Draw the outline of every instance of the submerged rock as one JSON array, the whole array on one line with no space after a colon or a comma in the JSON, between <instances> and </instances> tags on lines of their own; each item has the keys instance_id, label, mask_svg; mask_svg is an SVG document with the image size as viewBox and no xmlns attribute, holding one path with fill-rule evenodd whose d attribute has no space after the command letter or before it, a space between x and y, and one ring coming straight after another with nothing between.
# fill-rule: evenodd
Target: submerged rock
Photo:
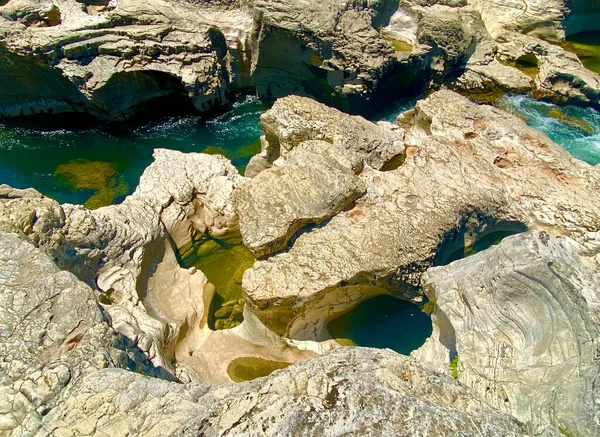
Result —
<instances>
[{"instance_id":1,"label":"submerged rock","mask_svg":"<svg viewBox=\"0 0 600 437\"><path fill-rule=\"evenodd\" d=\"M60 165L56 168L54 175L58 180L63 180L75 190L91 190L96 192L83 204L88 208L95 209L104 206L110 205L117 197L126 195L129 188L122 175L120 174L112 163L101 161L74 160Z\"/></svg>"},{"instance_id":2,"label":"submerged rock","mask_svg":"<svg viewBox=\"0 0 600 437\"><path fill-rule=\"evenodd\" d=\"M599 255L600 241L597 234L588 234L578 243L566 237L555 238L544 232L530 232L505 239L496 247L443 267L429 269L425 281L425 292L435 305L433 316L434 334L414 356L440 370L446 369L451 358L459 356L457 375L459 381L471 387L495 407L537 427L542 427L549 423L571 435L591 436L599 434L600 392L594 385L599 376L598 359L600 293Z\"/></svg>"}]
</instances>

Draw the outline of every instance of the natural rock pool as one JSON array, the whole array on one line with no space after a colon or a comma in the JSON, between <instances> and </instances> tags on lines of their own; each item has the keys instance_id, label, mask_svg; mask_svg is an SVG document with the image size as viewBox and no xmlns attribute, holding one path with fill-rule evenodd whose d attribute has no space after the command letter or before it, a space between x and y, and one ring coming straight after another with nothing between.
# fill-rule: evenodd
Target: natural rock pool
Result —
<instances>
[{"instance_id":1,"label":"natural rock pool","mask_svg":"<svg viewBox=\"0 0 600 437\"><path fill-rule=\"evenodd\" d=\"M203 239L181 250L182 262L183 266L187 268L194 266L205 274L209 282L215 286L215 293L209 311L209 326L213 329L230 329L240 324L243 320L243 308L245 304L242 294L241 282L244 271L252 266L255 260L250 251L239 242L229 242L212 238L203 238Z\"/></svg>"},{"instance_id":2,"label":"natural rock pool","mask_svg":"<svg viewBox=\"0 0 600 437\"><path fill-rule=\"evenodd\" d=\"M206 120L198 116L172 117L137 126L128 126L120 129L95 127L81 129L41 130L39 122L28 122L19 126L0 123L0 183L5 183L17 188L33 187L44 194L61 202L79 203L94 207L117 202L134 190L144 169L152 162L152 153L155 148L165 148L191 152L219 153L228 157L239 170L243 171L250 158L261 149L258 140L262 132L259 123L259 116L267 107L256 98L248 97L234 104L230 110L218 116ZM94 178L89 177L90 173L94 174Z\"/></svg>"},{"instance_id":3,"label":"natural rock pool","mask_svg":"<svg viewBox=\"0 0 600 437\"><path fill-rule=\"evenodd\" d=\"M362 302L353 309L329 322L328 329L332 337L337 340L340 344L382 348L388 348L400 353L407 355L422 345L432 332L431 318L417 306L407 301L401 300L388 295L382 295Z\"/></svg>"},{"instance_id":4,"label":"natural rock pool","mask_svg":"<svg viewBox=\"0 0 600 437\"><path fill-rule=\"evenodd\" d=\"M97 127L77 130L38 130L21 126L0 125L0 182L23 188L31 186L62 202L83 203L92 208L117 202L135 189L142 171L152 162L152 151L159 147L191 152L220 153L231 159L242 173L251 156L259 151L258 137L262 134L258 118L267 107L255 98L247 98L234 104L229 111L207 120L195 116L173 117L117 131ZM420 347L431 334L431 318L417 306L386 295L367 300L327 324L330 334L342 344L386 348L407 354ZM216 288L209 312L209 326L216 330L233 328L242 322L243 300L241 282L242 273L254 263L254 256L239 243L207 238L181 251L183 265L200 269ZM560 107L525 96L508 96L501 99L499 105L520 115L531 125L543 131L575 156L592 164L600 163L600 113L590 108ZM492 233L471 247L460 248L448 256L445 264L498 243L504 237L515 232ZM398 114L413 107L415 100L394 102L374 119L393 122ZM271 362L241 363L230 370L241 380L246 378L245 373L264 372L247 369L270 368Z\"/></svg>"},{"instance_id":5,"label":"natural rock pool","mask_svg":"<svg viewBox=\"0 0 600 437\"><path fill-rule=\"evenodd\" d=\"M587 69L600 74L600 32L596 31L588 31L567 36L566 41L560 43L559 45L566 50L576 54Z\"/></svg>"}]
</instances>

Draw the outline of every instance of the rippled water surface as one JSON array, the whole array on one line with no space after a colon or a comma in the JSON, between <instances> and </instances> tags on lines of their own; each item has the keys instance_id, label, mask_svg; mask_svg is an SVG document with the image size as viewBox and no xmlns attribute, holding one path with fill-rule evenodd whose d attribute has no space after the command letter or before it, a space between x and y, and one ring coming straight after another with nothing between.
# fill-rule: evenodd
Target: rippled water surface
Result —
<instances>
[{"instance_id":1,"label":"rippled water surface","mask_svg":"<svg viewBox=\"0 0 600 437\"><path fill-rule=\"evenodd\" d=\"M28 126L15 127L0 123L0 182L19 188L34 187L44 194L61 202L84 203L93 195L98 194L97 186L106 183L109 193L101 192L105 199L112 197L112 203L117 202L135 189L143 171L152 161L152 153L155 148L165 148L191 152L219 153L229 157L241 172L251 157L260 150L258 140L261 134L259 116L266 108L257 98L247 98L235 104L226 113L205 121L199 116L172 117L139 126L122 128L118 130L97 128L53 130L40 131ZM103 169L98 176L108 180L89 180L90 169Z\"/></svg>"},{"instance_id":2,"label":"rippled water surface","mask_svg":"<svg viewBox=\"0 0 600 437\"><path fill-rule=\"evenodd\" d=\"M543 131L555 142L561 145L575 157L594 165L600 163L600 113L592 108L585 108L573 106L557 106L549 103L537 101L529 96L508 96L501 99L499 106L510 111L515 112L526 120L529 125Z\"/></svg>"}]
</instances>

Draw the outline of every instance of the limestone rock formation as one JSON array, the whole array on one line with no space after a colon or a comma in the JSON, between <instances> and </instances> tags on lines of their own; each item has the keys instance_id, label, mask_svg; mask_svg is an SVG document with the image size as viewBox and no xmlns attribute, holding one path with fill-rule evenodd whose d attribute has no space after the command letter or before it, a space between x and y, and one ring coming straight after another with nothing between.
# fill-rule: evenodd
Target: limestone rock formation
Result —
<instances>
[{"instance_id":1,"label":"limestone rock formation","mask_svg":"<svg viewBox=\"0 0 600 437\"><path fill-rule=\"evenodd\" d=\"M32 435L40 426L46 414L63 400L63 394L70 389L81 376L106 367L117 367L137 369L149 375L159 375L141 353L136 353L126 339L117 335L108 324L109 320L98 305L91 289L69 272L59 270L47 256L14 234L0 232L0 356L0 435Z\"/></svg>"},{"instance_id":2,"label":"limestone rock formation","mask_svg":"<svg viewBox=\"0 0 600 437\"><path fill-rule=\"evenodd\" d=\"M136 191L121 204L90 211L78 205L60 205L33 190L13 190L4 185L0 191L0 229L19 233L38 245L62 268L70 271L99 289L104 295L115 329L128 337L153 359L156 365L172 371L173 351L166 347L178 338L180 329L192 336L199 329L211 296L206 277L200 272L184 270L178 265L175 250L203 233L219 236L227 235L229 229L237 230L237 220L228 196L243 179L229 161L221 156L190 154L158 149L155 153L156 161L145 172Z\"/></svg>"},{"instance_id":3,"label":"limestone rock formation","mask_svg":"<svg viewBox=\"0 0 600 437\"><path fill-rule=\"evenodd\" d=\"M417 103L416 108L400 116L394 135L404 134L405 151L396 170L380 171L366 167L360 175L367 187L367 194L356 202L353 207L335 216L323 226L301 234L287 251L259 261L244 274L243 285L248 308L276 333L300 339L327 339L325 327L327 321L369 297L385 292L407 299L416 299L421 273L434 263L442 262L445 255L440 250L442 243L449 244L458 234L487 232L497 224L515 222L532 229L551 229L551 233L577 236L600 229L600 203L596 201L600 179L600 169L574 159L563 149L516 117L491 107L476 105L452 92L440 91ZM315 110L296 110L288 117L289 107L298 108L305 102L308 109L316 105L308 100L296 97L282 100L263 117L270 121L266 130L269 144L293 144L307 138L327 137L330 126L342 126L345 116L334 110L321 109L326 115L321 130ZM360 136L347 129L347 144L360 143Z\"/></svg>"},{"instance_id":4,"label":"limestone rock formation","mask_svg":"<svg viewBox=\"0 0 600 437\"><path fill-rule=\"evenodd\" d=\"M469 435L479 433L492 436L520 436L526 433L525 427L508 416L497 414L484 403L472 397L471 392L448 377L426 371L414 361L389 351L356 348L338 350L326 356L303 362L252 382L223 386L182 385L164 382L117 370L109 369L91 374L83 379L78 388L67 397L62 405L47 416L43 435L100 432L111 435L121 435L129 432L141 436L160 435L285 435L312 436L330 433L347 435L374 434L385 436L407 435L452 436L459 432Z\"/></svg>"},{"instance_id":5,"label":"limestone rock formation","mask_svg":"<svg viewBox=\"0 0 600 437\"><path fill-rule=\"evenodd\" d=\"M59 270L44 253L15 235L0 232L0 326L2 330L0 350L4 359L0 364L0 432L4 435L121 435L127 433L138 435L197 435L205 431L216 435L265 433L275 435L293 432L297 435L314 435L329 431L352 433L365 429L389 436L417 431L425 435L454 435L458 430L469 433L477 431L496 436L523 435L525 427L510 416L497 413L465 387L446 376L428 371L411 359L391 352L366 349L344 349L278 372L268 378L240 384L223 386L174 383L111 367L131 368L152 376L160 375L141 354L111 329L90 288L70 273Z\"/></svg>"},{"instance_id":6,"label":"limestone rock formation","mask_svg":"<svg viewBox=\"0 0 600 437\"><path fill-rule=\"evenodd\" d=\"M515 30L528 35L550 40L561 40L568 34L599 29L598 18L600 11L600 6L596 1L582 0L523 0L519 1L503 0L468 0L468 3L481 13L483 19L492 33L502 28Z\"/></svg>"},{"instance_id":7,"label":"limestone rock formation","mask_svg":"<svg viewBox=\"0 0 600 437\"><path fill-rule=\"evenodd\" d=\"M530 62L534 67L533 77L534 81L532 89L535 97L551 100L559 104L566 103L600 108L600 75L586 69L576 55L566 51L560 47L529 36L511 32L498 33L498 39L503 42L497 44L498 57L507 61L516 61L524 59Z\"/></svg>"},{"instance_id":8,"label":"limestone rock formation","mask_svg":"<svg viewBox=\"0 0 600 437\"><path fill-rule=\"evenodd\" d=\"M311 223L317 224L335 215L365 193L366 189L359 177L333 159L323 154L296 147L287 156L283 165L270 168L260 173L248 183L240 186L236 191L232 199L239 217L240 228L244 243L257 258L279 251L284 248L296 231ZM328 149L329 143L323 142L321 148Z\"/></svg>"},{"instance_id":9,"label":"limestone rock formation","mask_svg":"<svg viewBox=\"0 0 600 437\"><path fill-rule=\"evenodd\" d=\"M501 0L468 0L469 4L479 11L491 32L504 28L515 30L533 36L560 40L564 38L565 32L563 24L569 10L566 0L525 0L521 1Z\"/></svg>"},{"instance_id":10,"label":"limestone rock formation","mask_svg":"<svg viewBox=\"0 0 600 437\"><path fill-rule=\"evenodd\" d=\"M361 117L348 115L340 111L328 107L313 100L296 96L289 96L276 101L271 110L261 115L261 126L265 134L262 143L262 152L251 160L249 168L258 170L270 166L280 157L286 158L287 154L299 144L312 140L324 141L333 144L331 155L346 162L341 165L349 165L359 171L364 163L376 169L383 169L386 165L391 166L404 150L402 139L397 133L368 121ZM324 146L319 146L318 150L325 150Z\"/></svg>"},{"instance_id":11,"label":"limestone rock formation","mask_svg":"<svg viewBox=\"0 0 600 437\"><path fill-rule=\"evenodd\" d=\"M441 370L446 369L451 358L458 354L458 380L471 387L496 408L539 427L549 423L562 430L565 435L597 435L600 431L600 392L595 383L599 376L598 360L600 332L598 313L600 306L599 283L600 240L597 233L588 234L578 243L567 237L555 238L544 232L530 232L505 239L498 246L443 267L432 268L426 273L425 292L435 304L434 319L434 334L415 355Z\"/></svg>"},{"instance_id":12,"label":"limestone rock formation","mask_svg":"<svg viewBox=\"0 0 600 437\"><path fill-rule=\"evenodd\" d=\"M175 107L186 110L210 111L227 103L232 93L255 92L262 98L271 99L291 94L307 95L353 113L373 113L394 94L418 92L433 81L438 83L456 76L481 42L489 39L483 21L461 1L426 2L414 0L402 3L380 0L365 3L333 0L302 2L294 0L227 2L176 2L127 0L86 2L71 0L13 0L0 7L0 116L7 117L45 113L87 112L101 118L126 119L154 108Z\"/></svg>"}]
</instances>

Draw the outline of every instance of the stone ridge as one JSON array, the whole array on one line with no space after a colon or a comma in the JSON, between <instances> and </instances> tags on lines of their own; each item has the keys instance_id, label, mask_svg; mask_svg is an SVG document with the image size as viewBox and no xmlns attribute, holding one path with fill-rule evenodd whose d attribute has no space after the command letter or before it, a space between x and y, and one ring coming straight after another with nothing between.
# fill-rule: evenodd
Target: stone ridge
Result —
<instances>
[{"instance_id":1,"label":"stone ridge","mask_svg":"<svg viewBox=\"0 0 600 437\"><path fill-rule=\"evenodd\" d=\"M260 258L282 250L297 231L310 224L317 224L337 214L367 191L361 179L331 157L299 148L288 154L284 164L267 169L260 173L249 182L237 188L232 198L239 220L244 244L252 251L256 258Z\"/></svg>"},{"instance_id":2,"label":"stone ridge","mask_svg":"<svg viewBox=\"0 0 600 437\"><path fill-rule=\"evenodd\" d=\"M149 436L154 435L193 436L204 435L225 436L294 435L298 436L335 435L371 435L386 436L409 435L454 436L458 433L503 437L526 435L523 425L509 416L496 413L483 402L473 398L470 390L455 382L452 378L425 370L413 360L390 351L359 348L345 348L276 372L268 377L245 383L216 386L169 383L118 370L109 369L83 376L75 390L67 395L62 404L47 415L39 436L102 433L106 435L126 435Z\"/></svg>"}]
</instances>

